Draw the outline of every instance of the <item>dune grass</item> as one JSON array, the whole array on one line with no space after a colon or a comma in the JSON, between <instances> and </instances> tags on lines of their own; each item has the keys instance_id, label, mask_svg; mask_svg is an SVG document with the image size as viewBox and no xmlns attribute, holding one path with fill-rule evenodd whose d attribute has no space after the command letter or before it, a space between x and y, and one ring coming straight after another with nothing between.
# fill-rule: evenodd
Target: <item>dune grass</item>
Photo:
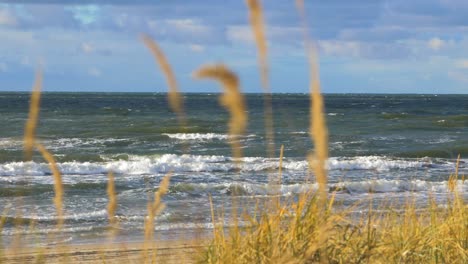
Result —
<instances>
[{"instance_id":1,"label":"dune grass","mask_svg":"<svg viewBox=\"0 0 468 264\"><path fill-rule=\"evenodd\" d=\"M210 65L202 67L194 72L194 76L199 79L206 78L210 78L219 81L222 85L224 89L224 92L220 98L220 104L224 106L229 112L231 117L228 123L228 126L233 155L238 162L242 155L241 147L238 137L244 133L247 126L247 118L245 100L239 88L239 81L237 75L234 73L224 65L220 64L221 65Z\"/></svg>"},{"instance_id":2,"label":"dune grass","mask_svg":"<svg viewBox=\"0 0 468 264\"><path fill-rule=\"evenodd\" d=\"M461 197L456 193L442 206L436 204L434 200L429 200L427 206L422 208L409 201L403 211L373 211L371 199L369 203L369 211L359 217L352 214L352 208L336 211L333 206L333 195L327 201L324 209L317 193L301 194L297 201L286 203L275 212L262 212L256 217L248 215L242 217L251 224L242 228L232 228L228 231L220 227L214 230L214 239L201 257L198 263L468 263L468 207Z\"/></svg>"},{"instance_id":3,"label":"dune grass","mask_svg":"<svg viewBox=\"0 0 468 264\"><path fill-rule=\"evenodd\" d=\"M402 210L393 210L391 206L377 211L372 199L360 203L368 203L368 210L361 214L354 213L357 205L339 209L335 205L335 194L330 192L327 187L328 132L324 112L324 104L320 88L317 52L311 47L309 38L305 32L306 49L310 64L310 137L315 146L309 157L310 171L315 177L319 189L302 193L288 200L274 199L275 206L260 206L252 213L239 213L234 209L231 224L228 228L215 216L224 214L215 210L210 196L211 218L213 223L212 238L199 254L192 255L190 260L202 263L468 263L468 206L459 192L457 186L465 183L465 178L458 175L458 161L454 174L448 177L448 195L445 203L438 205L434 199L429 199L426 206L421 207L410 198ZM219 101L230 113L228 124L233 154L237 158L242 157L238 136L245 132L248 118L244 100L237 75L224 65L204 66L194 72L196 78L209 78L220 82L225 90ZM63 190L61 177L52 155L41 144L36 144L35 135L39 113L42 75L38 73L31 97L29 116L26 124L24 140L25 160L31 160L34 146L50 165L54 182L54 203L57 210L58 228L63 225ZM144 245L140 257L117 260L108 258L103 252L100 256L100 262L105 263L131 262L136 263L161 263L154 241L155 217L165 208L161 198L167 193L171 177L169 173L163 179L151 202L147 206L148 211L144 229ZM266 95L265 112L266 140L273 142L273 128L271 102L268 80L267 45L261 6L258 0L247 0L251 24L257 45L262 83ZM152 53L166 77L169 88L168 96L169 106L179 117L180 125L185 126L183 102L172 71L162 51L150 37L142 36L143 41ZM118 224L115 214L118 203L113 174L109 172L107 192L108 200L107 210L110 228L115 228ZM278 176L269 186L276 189L281 183L281 164L283 157L283 147L281 145ZM35 263L46 263L39 250L34 257ZM5 247L0 244L0 263L8 262L2 258ZM302 1L297 1L299 11L305 20ZM0 231L6 220L4 211L0 220ZM274 155L274 147L266 152ZM116 247L109 243L109 248ZM64 258L64 263L71 259Z\"/></svg>"}]
</instances>

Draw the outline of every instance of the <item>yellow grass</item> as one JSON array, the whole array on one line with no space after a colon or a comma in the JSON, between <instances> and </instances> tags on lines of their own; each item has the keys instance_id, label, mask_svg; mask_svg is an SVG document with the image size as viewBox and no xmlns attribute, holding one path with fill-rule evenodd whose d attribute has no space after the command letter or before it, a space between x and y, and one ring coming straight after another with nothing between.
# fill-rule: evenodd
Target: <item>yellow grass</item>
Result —
<instances>
[{"instance_id":1,"label":"yellow grass","mask_svg":"<svg viewBox=\"0 0 468 264\"><path fill-rule=\"evenodd\" d=\"M232 226L225 228L223 216L219 221L217 215L224 216L224 212L215 210L211 195L209 199L213 229L212 239L199 255L192 253L190 260L202 263L468 263L468 206L462 193L458 192L460 184L465 184L465 176L460 180L458 167L460 160L458 156L454 174L450 175L447 182L449 192L443 205L430 198L426 206L417 205L410 197L400 212L383 203L376 206L371 198L354 205L338 209L335 203L335 193L328 195L327 184L328 133L324 112L325 107L320 87L317 51L313 47L305 29L306 50L310 66L310 137L315 147L309 158L310 166L315 176L318 188L281 202L279 197L274 209L259 203L255 212L238 215L235 207L233 211ZM171 174L167 174L162 180L149 205L144 227L144 244L137 250L118 250L115 245L104 246L91 250L95 257L93 262L108 263L157 263L154 240L155 218L164 209L163 196L168 193ZM229 129L234 158L242 157L238 136L245 132L248 120L244 98L240 91L238 76L225 65L202 66L194 75L198 78L209 78L219 81L225 90L219 101L230 112ZM32 92L29 115L25 128L25 158L30 160L35 145L49 165L54 178L54 203L57 209L58 227L63 226L63 189L61 176L52 154L41 145L35 143L35 133L39 113L40 93L42 78L39 72ZM261 7L259 1L247 0L250 13L250 20L258 47L263 87L268 87L267 52ZM169 101L171 109L182 116L183 104L178 91L174 76L164 55L156 43L147 36L142 36L143 40L155 57L166 77L169 88ZM69 251L69 257L62 261L57 257L60 253L51 254L58 246L35 251L23 258L15 253L4 259L5 248L0 242L0 263L7 263L16 257L21 264L23 260L33 259L35 263L65 263L77 256ZM109 200L107 208L110 225L116 226L115 212L118 204L113 175L110 171L107 192ZM285 149L281 145L277 186L281 185L282 163ZM305 26L305 12L303 0L296 0L297 5ZM128 259L114 259L108 248L115 250ZM4 211L0 219L0 231L8 220ZM367 210L362 214L356 214L368 203ZM240 226L241 221L248 224ZM269 113L265 110L266 120Z\"/></svg>"},{"instance_id":2,"label":"yellow grass","mask_svg":"<svg viewBox=\"0 0 468 264\"><path fill-rule=\"evenodd\" d=\"M154 200L152 203L148 203L148 214L147 218L145 222L145 240L150 242L153 238L154 232L154 220L157 215L163 210L165 206L162 202L162 197L168 192L171 175L169 172L162 180L158 189L154 195Z\"/></svg>"},{"instance_id":3,"label":"yellow grass","mask_svg":"<svg viewBox=\"0 0 468 264\"><path fill-rule=\"evenodd\" d=\"M36 146L39 151L44 158L49 164L50 169L52 173L54 181L54 190L55 196L53 200L55 206L57 211L57 225L59 229L63 226L63 197L64 193L62 179L61 174L58 168L54 158L52 154L45 149L43 145L37 143Z\"/></svg>"},{"instance_id":4,"label":"yellow grass","mask_svg":"<svg viewBox=\"0 0 468 264\"><path fill-rule=\"evenodd\" d=\"M267 43L265 35L263 14L261 4L259 0L246 0L247 5L249 10L249 18L255 41L257 45L259 66L261 75L262 85L265 90L265 92L269 92L268 67L268 61L267 57L268 49Z\"/></svg>"},{"instance_id":5,"label":"yellow grass","mask_svg":"<svg viewBox=\"0 0 468 264\"><path fill-rule=\"evenodd\" d=\"M229 112L231 116L228 124L229 130L229 134L231 138L231 143L233 150L233 156L237 159L241 158L242 154L239 140L239 136L245 132L247 125L247 119L245 101L243 96L240 91L238 78L235 73L234 73L225 66L221 64L218 65L204 66L194 72L194 76L197 78L208 78L216 80L221 83L224 89L224 93L220 98L220 104L224 106Z\"/></svg>"},{"instance_id":6,"label":"yellow grass","mask_svg":"<svg viewBox=\"0 0 468 264\"><path fill-rule=\"evenodd\" d=\"M249 12L249 20L253 33L255 42L257 46L259 68L260 70L261 82L264 94L265 127L267 150L267 155L271 158L275 156L274 131L272 99L269 82L269 78L268 57L267 58L268 50L267 41L265 35L265 24L260 0L246 0L247 5ZM276 180L270 178L270 182Z\"/></svg>"},{"instance_id":7,"label":"yellow grass","mask_svg":"<svg viewBox=\"0 0 468 264\"><path fill-rule=\"evenodd\" d=\"M312 51L310 57L311 71L311 79L312 77L310 94L311 99L310 126L310 133L314 146L314 154L309 157L309 162L315 173L316 180L319 185L319 193L322 199L326 199L327 191L327 176L326 163L328 159L328 131L324 115L324 107L323 98L320 92L320 86L318 70L318 66L313 52Z\"/></svg>"},{"instance_id":8,"label":"yellow grass","mask_svg":"<svg viewBox=\"0 0 468 264\"><path fill-rule=\"evenodd\" d=\"M159 66L165 77L168 85L168 99L171 110L177 113L181 125L185 125L184 122L185 122L183 102L182 96L180 94L175 76L166 57L161 49L157 43L147 35L142 35L141 38L144 43L151 52Z\"/></svg>"},{"instance_id":9,"label":"yellow grass","mask_svg":"<svg viewBox=\"0 0 468 264\"><path fill-rule=\"evenodd\" d=\"M24 148L25 160L31 160L34 146L35 142L35 136L38 119L40 107L40 100L42 85L42 72L40 69L36 74L36 76L32 91L30 100L29 115L27 121L25 125L24 140Z\"/></svg>"},{"instance_id":10,"label":"yellow grass","mask_svg":"<svg viewBox=\"0 0 468 264\"><path fill-rule=\"evenodd\" d=\"M108 216L109 224L114 228L117 223L115 216L115 214L117 207L117 197L115 187L114 175L113 172L109 172L108 175L107 195L109 199L107 207Z\"/></svg>"},{"instance_id":11,"label":"yellow grass","mask_svg":"<svg viewBox=\"0 0 468 264\"><path fill-rule=\"evenodd\" d=\"M303 24L305 48L309 63L309 74L311 79L309 93L310 91L310 101L311 105L310 110L310 127L309 131L312 141L314 144L314 152L308 158L310 166L314 171L317 182L319 185L319 194L322 200L326 199L327 192L326 188L327 182L327 171L325 167L325 164L328 158L328 130L324 114L324 105L323 98L321 94L320 83L320 78L318 62L318 54L309 37L304 4L303 0L296 0L296 5Z\"/></svg>"}]
</instances>

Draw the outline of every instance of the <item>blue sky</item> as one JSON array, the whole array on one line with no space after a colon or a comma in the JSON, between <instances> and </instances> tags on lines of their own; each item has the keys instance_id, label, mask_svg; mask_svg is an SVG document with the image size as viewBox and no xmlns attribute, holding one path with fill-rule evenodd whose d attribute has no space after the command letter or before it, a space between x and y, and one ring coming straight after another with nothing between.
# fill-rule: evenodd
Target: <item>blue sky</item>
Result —
<instances>
[{"instance_id":1,"label":"blue sky","mask_svg":"<svg viewBox=\"0 0 468 264\"><path fill-rule=\"evenodd\" d=\"M165 92L166 85L150 54L138 39L139 33L147 33L159 42L176 73L181 90L185 92L216 92L220 89L210 82L193 80L190 73L204 63L226 63L239 74L243 92L261 92L255 48L248 22L246 5L243 0L164 1L132 0L101 1L95 0L16 0L0 2L0 91L28 91L31 87L35 70L40 63L44 67L44 91L68 91ZM375 93L468 93L468 0L306 0L309 29L317 44L319 52L322 87L324 92ZM301 22L292 0L263 0L269 46L272 92L308 92L308 68L304 52Z\"/></svg>"}]
</instances>

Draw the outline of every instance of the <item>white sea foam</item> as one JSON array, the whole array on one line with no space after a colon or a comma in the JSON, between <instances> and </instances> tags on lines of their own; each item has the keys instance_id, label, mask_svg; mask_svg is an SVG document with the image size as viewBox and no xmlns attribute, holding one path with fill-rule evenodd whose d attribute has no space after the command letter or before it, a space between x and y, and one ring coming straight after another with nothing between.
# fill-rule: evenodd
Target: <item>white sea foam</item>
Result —
<instances>
[{"instance_id":1,"label":"white sea foam","mask_svg":"<svg viewBox=\"0 0 468 264\"><path fill-rule=\"evenodd\" d=\"M294 132L290 132L290 134L297 135L305 135L309 133L310 132L304 131L298 131Z\"/></svg>"},{"instance_id":2,"label":"white sea foam","mask_svg":"<svg viewBox=\"0 0 468 264\"><path fill-rule=\"evenodd\" d=\"M90 226L79 226L77 227L55 228L56 227L50 228L34 228L32 229L28 227L29 228L18 229L20 228L12 229L3 229L1 232L2 235L7 236L17 235L38 234L63 233L79 233L84 232L91 231L96 227Z\"/></svg>"},{"instance_id":3,"label":"white sea foam","mask_svg":"<svg viewBox=\"0 0 468 264\"><path fill-rule=\"evenodd\" d=\"M116 142L127 141L130 139L120 138L66 138L62 138L54 140L45 140L43 144L50 149L61 149L65 148L86 147L99 147L106 144Z\"/></svg>"},{"instance_id":4,"label":"white sea foam","mask_svg":"<svg viewBox=\"0 0 468 264\"><path fill-rule=\"evenodd\" d=\"M103 209L103 210L92 211L88 212L76 213L69 213L68 215L66 211L65 214L61 219L66 220L71 220L76 221L83 220L98 219L107 217L107 210ZM55 214L40 215L36 214L34 215L22 215L23 218L26 218L39 221L54 221L58 219Z\"/></svg>"},{"instance_id":5,"label":"white sea foam","mask_svg":"<svg viewBox=\"0 0 468 264\"><path fill-rule=\"evenodd\" d=\"M23 141L19 139L13 138L0 138L0 149L15 149L19 147L22 147Z\"/></svg>"},{"instance_id":6,"label":"white sea foam","mask_svg":"<svg viewBox=\"0 0 468 264\"><path fill-rule=\"evenodd\" d=\"M330 170L367 170L386 171L394 169L411 169L409 168L420 169L427 168L435 165L430 160L418 159L394 159L385 157L377 156L357 156L359 157L347 158L330 158L328 162L328 166Z\"/></svg>"},{"instance_id":7,"label":"white sea foam","mask_svg":"<svg viewBox=\"0 0 468 264\"><path fill-rule=\"evenodd\" d=\"M328 184L328 188L330 192L335 191L342 193L356 194L377 193L423 192L430 193L447 193L449 190L447 181L442 181L436 182L420 180L392 180L381 179L377 180L349 181ZM175 184L172 188L177 192L199 192L227 194L232 193L243 196L261 196L272 195L270 186L266 184L242 182L233 183L181 183ZM290 195L317 190L318 186L316 183L297 183L293 184L285 184L280 186L280 195ZM457 191L461 193L468 191L468 182L459 180L457 183Z\"/></svg>"},{"instance_id":8,"label":"white sea foam","mask_svg":"<svg viewBox=\"0 0 468 264\"><path fill-rule=\"evenodd\" d=\"M436 182L420 180L412 180L408 181L404 180L390 180L380 179L378 180L372 180L353 182L342 182L332 185L331 186L331 190L338 190L345 191L349 193L381 193L404 192L419 192L442 193L447 193L449 190L447 181ZM466 192L468 189L468 182L462 182L461 180L457 182L457 191L462 192Z\"/></svg>"},{"instance_id":9,"label":"white sea foam","mask_svg":"<svg viewBox=\"0 0 468 264\"><path fill-rule=\"evenodd\" d=\"M224 140L228 140L232 137L231 136L226 134L212 133L175 133L171 134L167 133L162 134L172 139L187 141L203 141ZM240 138L251 138L256 136L253 134L248 135L241 135Z\"/></svg>"},{"instance_id":10,"label":"white sea foam","mask_svg":"<svg viewBox=\"0 0 468 264\"><path fill-rule=\"evenodd\" d=\"M83 147L102 147L102 145L108 144L114 142L127 141L130 139L120 138L61 138L57 139L38 139L39 142L44 145L47 149L52 150L66 149L70 148ZM23 146L23 140L16 138L0 138L0 149L21 149Z\"/></svg>"},{"instance_id":11,"label":"white sea foam","mask_svg":"<svg viewBox=\"0 0 468 264\"><path fill-rule=\"evenodd\" d=\"M119 174L134 175L165 173L170 171L177 172L227 172L239 169L246 172L264 171L270 169L278 169L280 160L261 157L247 157L242 159L242 163L236 164L232 158L223 156L195 155L184 155L166 154L158 156L129 156L128 160L112 160L104 162L79 162L75 161L58 163L57 165L62 174L67 175L92 175L107 174L108 170ZM360 156L349 158L341 157L336 157L328 159L328 168L331 170L363 170L384 171L414 169L418 170L437 167L448 168L453 168L454 164L453 161L439 161L436 163L430 159L398 159L379 156ZM48 164L44 163L30 162L12 162L8 163L0 164L0 176L14 176L18 175L29 176L36 176L47 175L51 174ZM305 171L309 168L306 160L285 158L282 165L285 170Z\"/></svg>"},{"instance_id":12,"label":"white sea foam","mask_svg":"<svg viewBox=\"0 0 468 264\"><path fill-rule=\"evenodd\" d=\"M166 133L162 135L167 136L172 139L183 140L197 140L201 141L208 140L225 140L229 138L229 136L225 134L209 133L178 133L170 134Z\"/></svg>"}]
</instances>

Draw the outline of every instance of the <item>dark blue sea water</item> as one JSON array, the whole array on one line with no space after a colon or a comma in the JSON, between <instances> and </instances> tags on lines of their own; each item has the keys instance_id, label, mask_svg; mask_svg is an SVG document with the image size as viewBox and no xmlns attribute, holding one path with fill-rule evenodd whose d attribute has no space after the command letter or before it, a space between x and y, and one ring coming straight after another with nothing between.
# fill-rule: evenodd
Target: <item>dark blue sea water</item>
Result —
<instances>
[{"instance_id":1,"label":"dark blue sea water","mask_svg":"<svg viewBox=\"0 0 468 264\"><path fill-rule=\"evenodd\" d=\"M172 171L170 190L164 201L167 207L157 219L156 231L166 236L198 228L211 228L211 215L208 200L211 194L216 209L224 211L228 220L233 195L243 202L269 199L271 194L267 187L269 176L276 175L279 167L279 147L284 144L283 174L281 196L285 198L318 187L312 182L306 182L310 175L305 157L313 148L308 132L310 103L308 94L274 94L273 99L276 158L267 157L266 149L262 95L246 94L249 120L248 131L240 138L244 157L239 170L232 158L227 131L228 113L220 106L217 94L188 94L184 95L187 127L181 129L176 117L168 108L165 94L116 93L44 93L42 97L40 117L37 134L39 141L55 155L65 186L65 227L57 237L66 241L78 242L101 239L108 234L106 185L108 171L114 171L116 179L120 239L142 239L143 222L147 214L146 209L163 176ZM327 119L330 134L329 185L330 192L337 190L337 200L349 204L370 198L400 201L412 196L420 204L425 204L430 196L442 201L447 197L447 178L454 172L457 155L461 154L460 175L467 173L468 141L468 95L393 95L335 94L325 96ZM23 130L28 110L29 93L0 93L0 212L8 220L0 233L7 244L18 234L29 241L39 241L57 231L55 227L56 216L53 204L53 180L48 166L37 153L32 162L23 162L22 141ZM466 193L468 182L459 181L458 189Z\"/></svg>"}]
</instances>

